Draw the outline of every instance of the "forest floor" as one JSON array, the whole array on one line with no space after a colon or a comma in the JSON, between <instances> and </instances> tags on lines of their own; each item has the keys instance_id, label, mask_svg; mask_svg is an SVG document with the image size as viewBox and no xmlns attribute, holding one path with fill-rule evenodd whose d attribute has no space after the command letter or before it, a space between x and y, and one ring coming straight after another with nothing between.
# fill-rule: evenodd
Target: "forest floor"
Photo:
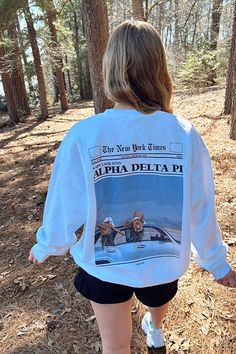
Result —
<instances>
[{"instance_id":1,"label":"forest floor","mask_svg":"<svg viewBox=\"0 0 236 354\"><path fill-rule=\"evenodd\" d=\"M97 325L88 301L76 292L72 281L77 269L69 254L63 257L51 257L40 267L28 263L28 253L34 242L36 231L41 224L44 203L52 165L58 147L68 129L79 120L85 118L93 113L92 101L72 106L65 114L58 114L59 107L52 108L50 118L43 122L38 122L33 114L25 122L13 127L5 127L0 130L1 166L0 175L1 187L0 214L0 257L1 261L0 272L0 338L1 354L45 354L49 353L70 354L89 354L101 352L101 345ZM165 331L168 353L213 354L236 354L236 324L235 289L227 289L217 284L208 273L191 264L190 269L180 281L178 294L172 302L165 324ZM216 202L219 222L225 241L230 245L229 260L236 267L236 143L229 139L229 116L222 116L224 96L224 89L197 94L177 93L174 98L174 106L175 112L189 119L201 134L210 152L214 172L216 192ZM141 331L140 322L146 308L133 299L133 324L132 354L147 354L144 336Z\"/></svg>"}]
</instances>

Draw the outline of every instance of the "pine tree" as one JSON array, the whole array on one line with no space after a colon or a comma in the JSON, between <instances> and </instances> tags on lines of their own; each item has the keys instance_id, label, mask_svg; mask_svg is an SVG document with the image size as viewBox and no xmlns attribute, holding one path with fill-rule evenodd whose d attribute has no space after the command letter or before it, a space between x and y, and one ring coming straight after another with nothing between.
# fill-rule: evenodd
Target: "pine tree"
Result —
<instances>
[{"instance_id":1,"label":"pine tree","mask_svg":"<svg viewBox=\"0 0 236 354\"><path fill-rule=\"evenodd\" d=\"M231 85L230 89L232 93L231 95L232 97L231 107L230 111L232 112L232 117L230 133L230 137L235 140L236 140L236 3L235 1L234 10L233 29L232 34L232 38L231 51L229 67L232 66L230 73L229 71L228 81L231 80Z\"/></svg>"},{"instance_id":2,"label":"pine tree","mask_svg":"<svg viewBox=\"0 0 236 354\"><path fill-rule=\"evenodd\" d=\"M220 26L220 21L222 12L223 0L213 0L212 13L211 26L210 45L210 49L215 50L217 49L217 45L218 41Z\"/></svg>"},{"instance_id":3,"label":"pine tree","mask_svg":"<svg viewBox=\"0 0 236 354\"><path fill-rule=\"evenodd\" d=\"M140 20L144 20L145 19L143 3L143 0L132 0L132 10L134 19Z\"/></svg>"},{"instance_id":4,"label":"pine tree","mask_svg":"<svg viewBox=\"0 0 236 354\"><path fill-rule=\"evenodd\" d=\"M230 55L228 65L227 79L226 86L225 100L224 107L224 114L232 114L233 93L235 84L234 81L235 63L235 59L236 33L236 3L235 1L234 10L234 15L232 33L231 46L230 51Z\"/></svg>"},{"instance_id":5,"label":"pine tree","mask_svg":"<svg viewBox=\"0 0 236 354\"><path fill-rule=\"evenodd\" d=\"M18 109L21 115L26 115L30 114L30 108L25 85L24 74L23 68L21 60L21 50L20 52L17 30L16 13L13 18L10 22L8 26L8 34L11 40L11 44L9 50L10 51L9 55L11 62L11 75L13 86L14 93L16 100Z\"/></svg>"},{"instance_id":6,"label":"pine tree","mask_svg":"<svg viewBox=\"0 0 236 354\"><path fill-rule=\"evenodd\" d=\"M108 39L108 18L106 4L104 0L82 0L82 13L84 22L85 32L87 43L89 63L90 75L93 91L93 97L95 108L96 113L104 111L106 108L111 107L111 103L106 97L104 93L103 85L102 70L102 60Z\"/></svg>"},{"instance_id":7,"label":"pine tree","mask_svg":"<svg viewBox=\"0 0 236 354\"><path fill-rule=\"evenodd\" d=\"M22 4L18 1L14 0L0 0L0 13L5 15L1 16L0 25L0 41L3 37L5 42L1 41L2 46L1 51L1 60L3 84L5 94L9 113L10 119L16 123L20 121L20 116L30 114L30 109L25 84L23 66L21 60L21 51L19 45L19 41L17 29L17 12Z\"/></svg>"},{"instance_id":8,"label":"pine tree","mask_svg":"<svg viewBox=\"0 0 236 354\"><path fill-rule=\"evenodd\" d=\"M2 79L3 87L7 104L8 112L10 120L13 123L18 123L20 120L19 113L17 107L16 99L15 98L13 86L10 73L9 74L8 66L6 60L6 53L5 48L0 37L0 70Z\"/></svg>"},{"instance_id":9,"label":"pine tree","mask_svg":"<svg viewBox=\"0 0 236 354\"><path fill-rule=\"evenodd\" d=\"M50 32L51 36L51 48L53 53L55 64L55 70L58 86L60 98L61 108L62 111L66 111L68 108L68 104L67 100L65 84L64 80L62 59L60 47L57 37L57 31L55 25L56 20L57 16L56 10L54 5L53 0L48 0L47 3L47 19Z\"/></svg>"},{"instance_id":10,"label":"pine tree","mask_svg":"<svg viewBox=\"0 0 236 354\"><path fill-rule=\"evenodd\" d=\"M47 98L46 88L45 83L42 66L40 54L38 46L36 32L34 26L33 19L30 10L28 2L25 5L24 12L29 36L29 40L31 45L32 52L34 60L35 70L38 82L39 94L40 104L41 116L40 118L44 119L48 117Z\"/></svg>"}]
</instances>

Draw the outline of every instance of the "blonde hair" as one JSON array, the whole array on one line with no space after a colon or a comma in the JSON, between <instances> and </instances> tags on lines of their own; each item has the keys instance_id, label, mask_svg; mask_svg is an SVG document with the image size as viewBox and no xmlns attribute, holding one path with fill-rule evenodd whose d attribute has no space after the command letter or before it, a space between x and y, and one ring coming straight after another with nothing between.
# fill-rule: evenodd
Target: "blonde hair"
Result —
<instances>
[{"instance_id":1,"label":"blonde hair","mask_svg":"<svg viewBox=\"0 0 236 354\"><path fill-rule=\"evenodd\" d=\"M172 93L172 81L169 73L167 67L165 51L160 37L156 29L150 24L144 21L130 20L122 23L114 30L109 39L103 59L103 74L105 94L111 101L118 102L129 103L138 111L146 113L151 113L159 109L171 113L173 112L171 105Z\"/></svg>"}]
</instances>

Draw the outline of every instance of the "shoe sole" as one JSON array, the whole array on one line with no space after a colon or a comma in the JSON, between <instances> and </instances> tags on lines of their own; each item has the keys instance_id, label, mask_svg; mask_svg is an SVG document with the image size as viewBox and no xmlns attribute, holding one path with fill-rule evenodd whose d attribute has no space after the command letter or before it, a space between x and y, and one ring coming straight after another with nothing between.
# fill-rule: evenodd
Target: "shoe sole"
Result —
<instances>
[{"instance_id":1,"label":"shoe sole","mask_svg":"<svg viewBox=\"0 0 236 354\"><path fill-rule=\"evenodd\" d=\"M151 347L147 346L148 352L148 353L155 354L155 353L158 354L162 354L166 353L166 347L164 344L164 346L156 348L155 347ZM147 325L142 323L142 332L144 336L147 336L148 329L143 329L143 327L147 327L145 326Z\"/></svg>"},{"instance_id":2,"label":"shoe sole","mask_svg":"<svg viewBox=\"0 0 236 354\"><path fill-rule=\"evenodd\" d=\"M155 347L151 347L147 346L148 350L148 354L149 353L155 354L155 353L159 354L166 353L166 347L164 344L164 346L156 348ZM143 335L147 336L147 334L142 328L142 331Z\"/></svg>"},{"instance_id":3,"label":"shoe sole","mask_svg":"<svg viewBox=\"0 0 236 354\"><path fill-rule=\"evenodd\" d=\"M167 353L166 348L165 346L160 348L155 348L153 347L151 348L147 346L148 352L148 353L153 354L165 354Z\"/></svg>"}]
</instances>

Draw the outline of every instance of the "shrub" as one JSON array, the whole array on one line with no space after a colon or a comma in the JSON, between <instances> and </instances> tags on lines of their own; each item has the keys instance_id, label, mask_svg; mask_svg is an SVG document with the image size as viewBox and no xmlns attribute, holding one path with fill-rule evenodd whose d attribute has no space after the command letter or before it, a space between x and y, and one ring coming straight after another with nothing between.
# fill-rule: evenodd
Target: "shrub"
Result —
<instances>
[{"instance_id":1,"label":"shrub","mask_svg":"<svg viewBox=\"0 0 236 354\"><path fill-rule=\"evenodd\" d=\"M217 71L219 64L217 61L217 51L213 51L209 49L207 43L199 43L192 51L188 53L182 67L179 72L178 77L182 85L188 88L195 87L197 88L211 86L217 84Z\"/></svg>"}]
</instances>

